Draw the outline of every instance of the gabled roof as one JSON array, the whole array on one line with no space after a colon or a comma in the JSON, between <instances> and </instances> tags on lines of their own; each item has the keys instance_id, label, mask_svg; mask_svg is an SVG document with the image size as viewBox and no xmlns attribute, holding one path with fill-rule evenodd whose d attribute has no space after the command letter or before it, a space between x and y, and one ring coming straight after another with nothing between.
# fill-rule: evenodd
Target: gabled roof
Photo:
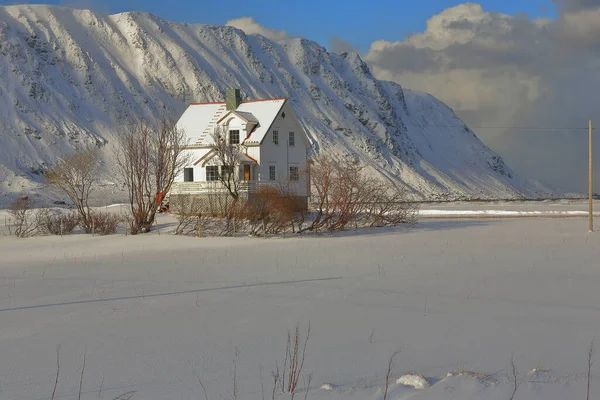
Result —
<instances>
[{"instance_id":1,"label":"gabled roof","mask_svg":"<svg viewBox=\"0 0 600 400\"><path fill-rule=\"evenodd\" d=\"M211 136L219 122L226 115L234 112L241 118L256 125L255 129L251 132L250 136L245 139L244 143L249 144L260 144L278 115L287 100L279 97L275 99L268 99L244 101L236 110L226 110L225 102L213 103L194 103L189 106L180 119L177 124L178 128L183 130L188 138L190 144L203 145L208 145L213 141Z\"/></svg>"},{"instance_id":2,"label":"gabled roof","mask_svg":"<svg viewBox=\"0 0 600 400\"><path fill-rule=\"evenodd\" d=\"M230 110L222 117L217 121L217 124L219 124L224 120L231 115L234 115L245 121L247 123L251 123L258 124L258 120L255 116L248 112L243 112L235 110Z\"/></svg>"},{"instance_id":3,"label":"gabled roof","mask_svg":"<svg viewBox=\"0 0 600 400\"><path fill-rule=\"evenodd\" d=\"M217 155L217 151L214 149L212 149L201 157L201 158L194 162L193 165L195 166L199 164L203 167L211 160ZM243 159L241 160L242 164L248 163L253 164L258 164L258 161L254 158L245 153L242 154Z\"/></svg>"}]
</instances>

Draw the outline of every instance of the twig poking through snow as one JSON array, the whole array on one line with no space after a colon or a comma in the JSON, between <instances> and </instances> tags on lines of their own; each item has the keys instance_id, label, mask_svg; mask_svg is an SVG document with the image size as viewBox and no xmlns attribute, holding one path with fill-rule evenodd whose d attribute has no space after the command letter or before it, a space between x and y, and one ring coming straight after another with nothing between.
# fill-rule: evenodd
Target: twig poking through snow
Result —
<instances>
[{"instance_id":1,"label":"twig poking through snow","mask_svg":"<svg viewBox=\"0 0 600 400\"><path fill-rule=\"evenodd\" d=\"M260 379L261 386L262 400L265 400L264 383L263 384L262 371L262 366L259 365L259 369Z\"/></svg>"},{"instance_id":2,"label":"twig poking through snow","mask_svg":"<svg viewBox=\"0 0 600 400\"><path fill-rule=\"evenodd\" d=\"M208 400L208 397L206 389L198 373L192 364L190 362L190 365L196 377L198 382L203 390L205 398L205 400Z\"/></svg>"},{"instance_id":3,"label":"twig poking through snow","mask_svg":"<svg viewBox=\"0 0 600 400\"><path fill-rule=\"evenodd\" d=\"M398 349L394 351L394 352L390 357L388 363L387 371L386 375L384 393L383 400L388 400L388 392L390 380L392 373L396 366L396 360L400 353L401 353L401 349Z\"/></svg>"},{"instance_id":4,"label":"twig poking through snow","mask_svg":"<svg viewBox=\"0 0 600 400\"><path fill-rule=\"evenodd\" d=\"M307 400L308 395L310 388L311 383L313 376L311 372L307 377L304 378L305 384L305 393L304 400Z\"/></svg>"},{"instance_id":5,"label":"twig poking through snow","mask_svg":"<svg viewBox=\"0 0 600 400\"><path fill-rule=\"evenodd\" d=\"M514 357L514 353L511 357L510 364L510 379L513 384L513 391L509 399L510 400L514 400L514 398L518 389L519 384L518 377L518 371L515 362Z\"/></svg>"},{"instance_id":6,"label":"twig poking through snow","mask_svg":"<svg viewBox=\"0 0 600 400\"><path fill-rule=\"evenodd\" d=\"M593 364L593 357L595 352L594 345L594 339L592 339L588 352L588 361L587 382L587 400L590 400L590 387L591 375L591 371Z\"/></svg>"},{"instance_id":7,"label":"twig poking through snow","mask_svg":"<svg viewBox=\"0 0 600 400\"><path fill-rule=\"evenodd\" d=\"M80 378L78 394L78 400L81 400L82 388L84 374L85 370L86 362L86 354L84 353L83 361Z\"/></svg>"},{"instance_id":8,"label":"twig poking through snow","mask_svg":"<svg viewBox=\"0 0 600 400\"><path fill-rule=\"evenodd\" d=\"M57 366L55 380L54 386L51 398L51 400L54 400L56 392L59 379L60 369L60 357L59 359L60 351L60 345L61 344L57 345L56 353L57 357Z\"/></svg>"}]
</instances>

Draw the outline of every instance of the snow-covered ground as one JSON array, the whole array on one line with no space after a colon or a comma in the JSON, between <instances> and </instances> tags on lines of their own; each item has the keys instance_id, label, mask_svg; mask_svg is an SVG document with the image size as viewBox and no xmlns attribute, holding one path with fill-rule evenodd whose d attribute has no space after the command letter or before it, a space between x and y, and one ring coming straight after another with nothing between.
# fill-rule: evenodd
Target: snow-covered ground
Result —
<instances>
[{"instance_id":1,"label":"snow-covered ground","mask_svg":"<svg viewBox=\"0 0 600 400\"><path fill-rule=\"evenodd\" d=\"M135 390L134 399L205 399L197 377L201 378L210 399L232 398L234 359L239 400L262 399L261 377L266 398L271 398L271 370L282 364L288 328L312 326L303 372L314 374L308 399L382 399L388 358L397 349L402 349L391 378L390 399L435 400L445 399L482 400L509 399L514 387L506 372L512 354L519 372L519 386L515 399L558 400L585 398L587 350L591 340L600 333L600 234L587 232L587 222L581 218L484 219L452 220L426 219L413 228L374 229L328 236L281 239L231 238L185 238L167 234L174 220L169 216L160 216L161 235L92 237L87 235L19 239L0 235L0 399L50 399L56 371L56 348L60 344L60 375L55 399L76 399L83 357L87 356L82 399L108 399ZM599 372L593 368L592 397L600 395Z\"/></svg>"},{"instance_id":2,"label":"snow-covered ground","mask_svg":"<svg viewBox=\"0 0 600 400\"><path fill-rule=\"evenodd\" d=\"M458 202L436 203L425 203L421 204L419 213L422 218L501 218L524 217L587 217L589 214L589 205L587 200L573 199L567 200L527 201L503 201L481 202ZM594 216L600 216L600 201L594 199Z\"/></svg>"}]
</instances>

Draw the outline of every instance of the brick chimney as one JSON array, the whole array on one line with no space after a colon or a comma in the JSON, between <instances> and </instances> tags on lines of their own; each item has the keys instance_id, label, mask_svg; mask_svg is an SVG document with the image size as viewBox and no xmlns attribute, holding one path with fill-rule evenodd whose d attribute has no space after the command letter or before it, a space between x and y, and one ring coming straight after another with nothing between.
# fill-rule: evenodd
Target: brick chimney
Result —
<instances>
[{"instance_id":1,"label":"brick chimney","mask_svg":"<svg viewBox=\"0 0 600 400\"><path fill-rule=\"evenodd\" d=\"M240 89L227 89L226 92L226 109L229 110L236 110L242 102Z\"/></svg>"}]
</instances>

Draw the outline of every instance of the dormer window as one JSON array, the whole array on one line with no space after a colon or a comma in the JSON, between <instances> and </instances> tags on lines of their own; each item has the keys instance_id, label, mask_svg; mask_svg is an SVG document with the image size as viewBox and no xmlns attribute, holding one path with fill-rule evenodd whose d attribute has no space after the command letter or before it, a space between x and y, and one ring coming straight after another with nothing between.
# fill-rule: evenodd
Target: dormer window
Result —
<instances>
[{"instance_id":1,"label":"dormer window","mask_svg":"<svg viewBox=\"0 0 600 400\"><path fill-rule=\"evenodd\" d=\"M238 130L230 130L229 133L229 143L232 144L239 144L240 142L240 131Z\"/></svg>"}]
</instances>

